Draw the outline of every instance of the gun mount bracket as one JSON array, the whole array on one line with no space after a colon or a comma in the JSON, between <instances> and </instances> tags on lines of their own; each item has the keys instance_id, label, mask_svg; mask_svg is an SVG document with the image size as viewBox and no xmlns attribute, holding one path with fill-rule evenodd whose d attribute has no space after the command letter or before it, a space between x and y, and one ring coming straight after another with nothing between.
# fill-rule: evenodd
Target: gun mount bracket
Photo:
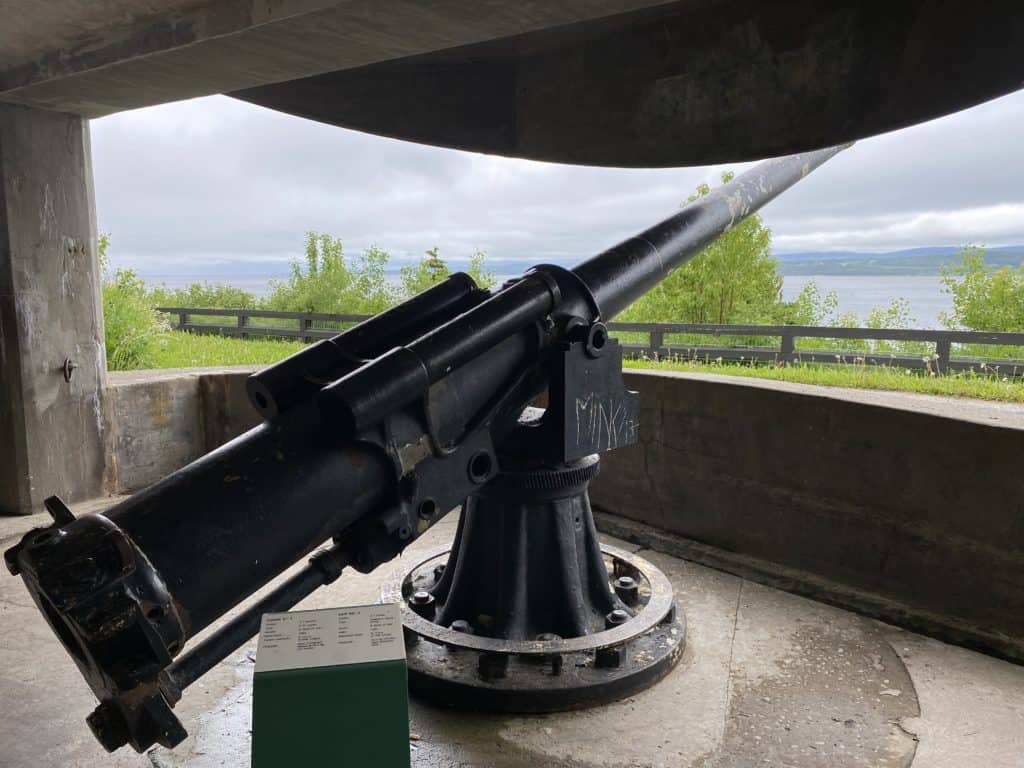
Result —
<instances>
[{"instance_id":1,"label":"gun mount bracket","mask_svg":"<svg viewBox=\"0 0 1024 768\"><path fill-rule=\"evenodd\" d=\"M685 646L686 619L676 608L671 584L662 572L645 559L612 546L600 546L609 575L609 592L623 593L615 584L624 578L638 586L635 602L628 612L617 609L611 612L604 631L565 639L554 633L538 633L534 640L516 640L488 637L475 633L472 622L460 619L445 627L416 612L414 594L428 593L443 577L451 547L445 546L422 553L408 570L398 572L382 587L382 601L402 603L410 689L423 698L453 708L528 713L540 713L585 708L624 698L651 686L667 674L681 657Z\"/></svg>"}]
</instances>

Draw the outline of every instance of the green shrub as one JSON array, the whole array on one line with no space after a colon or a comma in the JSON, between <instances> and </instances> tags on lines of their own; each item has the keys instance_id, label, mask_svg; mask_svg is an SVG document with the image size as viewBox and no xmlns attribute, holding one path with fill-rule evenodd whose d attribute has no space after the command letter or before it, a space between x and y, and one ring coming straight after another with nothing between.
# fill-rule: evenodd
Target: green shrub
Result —
<instances>
[{"instance_id":1,"label":"green shrub","mask_svg":"<svg viewBox=\"0 0 1024 768\"><path fill-rule=\"evenodd\" d=\"M992 270L986 266L984 248L967 244L958 254L959 262L942 270L943 289L953 297L953 313L944 313L941 317L948 328L996 332L1024 332L1024 262L1015 269L1007 266Z\"/></svg>"},{"instance_id":2,"label":"green shrub","mask_svg":"<svg viewBox=\"0 0 1024 768\"><path fill-rule=\"evenodd\" d=\"M100 236L98 251L103 274L102 290L106 353L109 370L126 370L152 367L154 363L155 344L158 338L167 328L166 324L152 308L148 291L143 280L132 269L120 269L110 272L107 251L110 242L109 235Z\"/></svg>"},{"instance_id":3,"label":"green shrub","mask_svg":"<svg viewBox=\"0 0 1024 768\"><path fill-rule=\"evenodd\" d=\"M258 309L261 303L252 293L230 285L205 282L201 283L196 282L185 288L170 289L162 285L150 290L150 301L153 307L181 307L204 308L246 309Z\"/></svg>"},{"instance_id":4,"label":"green shrub","mask_svg":"<svg viewBox=\"0 0 1024 768\"><path fill-rule=\"evenodd\" d=\"M306 234L305 262L293 261L290 277L285 282L271 281L272 292L266 303L267 308L275 310L341 314L375 314L393 305L397 298L397 290L386 278L385 269L389 259L388 253L374 246L369 247L361 257L345 258L341 239L325 234L310 232Z\"/></svg>"}]
</instances>

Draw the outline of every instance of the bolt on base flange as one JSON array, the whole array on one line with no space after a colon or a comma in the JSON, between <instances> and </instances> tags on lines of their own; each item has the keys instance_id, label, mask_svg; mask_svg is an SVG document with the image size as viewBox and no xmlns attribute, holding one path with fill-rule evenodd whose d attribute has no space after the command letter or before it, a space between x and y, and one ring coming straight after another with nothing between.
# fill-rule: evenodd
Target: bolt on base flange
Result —
<instances>
[{"instance_id":1,"label":"bolt on base flange","mask_svg":"<svg viewBox=\"0 0 1024 768\"><path fill-rule=\"evenodd\" d=\"M658 569L640 556L606 545L600 546L610 574L609 591L616 593L631 610L613 609L606 618L604 631L566 639L551 633L540 633L532 640L508 640L475 634L470 621L460 620L448 628L434 623L417 611L415 593L429 591L442 572L434 568L449 557L448 546L423 553L408 571L398 573L384 586L382 601L402 602L411 692L446 706L510 712L555 712L607 703L634 694L663 678L681 657L685 646L686 623L683 613L676 608L671 583ZM623 575L630 579L621 585Z\"/></svg>"}]
</instances>

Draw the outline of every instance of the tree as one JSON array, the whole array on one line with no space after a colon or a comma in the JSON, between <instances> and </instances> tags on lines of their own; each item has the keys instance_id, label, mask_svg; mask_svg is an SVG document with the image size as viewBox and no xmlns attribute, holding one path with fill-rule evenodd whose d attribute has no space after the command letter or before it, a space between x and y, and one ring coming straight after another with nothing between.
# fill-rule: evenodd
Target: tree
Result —
<instances>
[{"instance_id":1,"label":"tree","mask_svg":"<svg viewBox=\"0 0 1024 768\"><path fill-rule=\"evenodd\" d=\"M405 266L400 269L400 279L404 297L409 298L448 278L451 272L447 264L439 255L439 250L436 246L427 250L424 255L417 263Z\"/></svg>"},{"instance_id":2,"label":"tree","mask_svg":"<svg viewBox=\"0 0 1024 768\"><path fill-rule=\"evenodd\" d=\"M400 277L403 298L409 298L446 279L451 275L451 269L445 260L439 256L439 250L436 246L427 250L419 262L400 268ZM494 273L485 267L486 254L479 250L471 254L466 272L480 288L488 289L494 285L496 281Z\"/></svg>"},{"instance_id":3,"label":"tree","mask_svg":"<svg viewBox=\"0 0 1024 768\"><path fill-rule=\"evenodd\" d=\"M361 255L353 260L350 269L353 293L346 297L347 305L354 309L342 309L337 311L372 315L380 312L394 305L399 297L396 288L386 275L387 266L390 260L390 253L372 244Z\"/></svg>"},{"instance_id":4,"label":"tree","mask_svg":"<svg viewBox=\"0 0 1024 768\"><path fill-rule=\"evenodd\" d=\"M372 245L360 256L353 259L346 259L341 239L324 233L307 232L305 247L305 262L293 261L289 278L285 282L273 281L267 306L277 310L345 314L375 314L391 306L396 298L395 287L387 280L386 270L390 254Z\"/></svg>"},{"instance_id":5,"label":"tree","mask_svg":"<svg viewBox=\"0 0 1024 768\"><path fill-rule=\"evenodd\" d=\"M654 289L636 302L623 313L622 320L706 323L748 323L777 321L781 298L782 279L777 270L778 262L771 254L771 231L755 213L717 239L689 262L674 271ZM693 201L710 193L709 185L701 184L688 200ZM723 183L732 179L733 174L722 174Z\"/></svg>"},{"instance_id":6,"label":"tree","mask_svg":"<svg viewBox=\"0 0 1024 768\"><path fill-rule=\"evenodd\" d=\"M812 326L837 325L839 299L836 291L830 291L822 297L818 284L812 280L805 283L795 300L788 304L786 321L795 325Z\"/></svg>"},{"instance_id":7,"label":"tree","mask_svg":"<svg viewBox=\"0 0 1024 768\"><path fill-rule=\"evenodd\" d=\"M958 253L958 263L942 268L943 290L953 297L953 313L941 313L940 318L948 328L998 332L1024 332L1024 262L1015 269L1008 266L995 270L987 269L985 263L985 251L983 247L966 245Z\"/></svg>"}]
</instances>

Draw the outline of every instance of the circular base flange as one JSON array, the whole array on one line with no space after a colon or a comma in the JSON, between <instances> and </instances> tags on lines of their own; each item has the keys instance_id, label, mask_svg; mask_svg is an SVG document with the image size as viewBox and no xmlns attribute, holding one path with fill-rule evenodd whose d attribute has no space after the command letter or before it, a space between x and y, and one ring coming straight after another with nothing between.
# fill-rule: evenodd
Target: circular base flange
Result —
<instances>
[{"instance_id":1,"label":"circular base flange","mask_svg":"<svg viewBox=\"0 0 1024 768\"><path fill-rule=\"evenodd\" d=\"M417 590L429 590L437 577L435 568L448 560L448 546L422 553L410 569L396 572L382 589L382 601L402 603L410 690L414 694L446 706L508 712L539 713L584 708L621 699L645 689L664 677L681 657L685 646L686 618L675 606L671 584L659 570L640 556L606 545L600 546L612 579L629 575L639 584L639 596L629 608L634 615L626 622L593 634L567 639L510 640L467 634L436 624L411 610L408 598Z\"/></svg>"}]
</instances>

